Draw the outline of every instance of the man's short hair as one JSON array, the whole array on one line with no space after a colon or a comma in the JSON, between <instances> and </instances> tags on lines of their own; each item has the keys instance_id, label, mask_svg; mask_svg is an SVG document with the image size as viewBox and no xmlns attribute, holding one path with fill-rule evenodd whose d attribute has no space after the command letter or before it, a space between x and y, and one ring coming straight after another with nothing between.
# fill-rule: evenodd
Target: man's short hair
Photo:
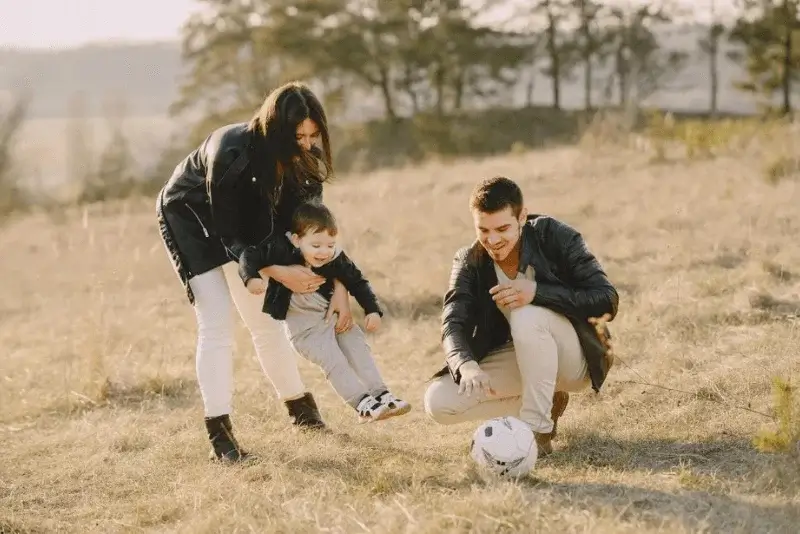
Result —
<instances>
[{"instance_id":1,"label":"man's short hair","mask_svg":"<svg viewBox=\"0 0 800 534\"><path fill-rule=\"evenodd\" d=\"M507 207L510 207L515 217L519 216L523 208L523 197L522 192L518 185L511 179L501 176L496 176L491 178L485 179L478 183L471 193L469 205L472 210L476 210L480 212L489 214L501 211Z\"/></svg>"}]
</instances>

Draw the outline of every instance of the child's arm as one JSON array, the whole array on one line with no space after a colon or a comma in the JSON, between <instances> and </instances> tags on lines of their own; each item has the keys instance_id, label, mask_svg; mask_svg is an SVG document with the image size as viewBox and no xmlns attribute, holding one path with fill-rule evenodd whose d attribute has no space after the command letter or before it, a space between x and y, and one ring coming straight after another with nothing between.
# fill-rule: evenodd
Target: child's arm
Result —
<instances>
[{"instance_id":1,"label":"child's arm","mask_svg":"<svg viewBox=\"0 0 800 534\"><path fill-rule=\"evenodd\" d=\"M239 262L239 274L246 286L251 279L261 279L262 277L259 271L267 267L274 265L292 265L296 260L294 252L294 248L291 243L287 238L278 238L276 239L270 239L257 246L250 247L243 252L244 259Z\"/></svg>"},{"instance_id":2,"label":"child's arm","mask_svg":"<svg viewBox=\"0 0 800 534\"><path fill-rule=\"evenodd\" d=\"M326 265L316 270L322 275L331 278L335 278L340 281L363 309L366 314L376 313L380 316L383 316L383 312L380 307L378 300L369 283L352 260L342 251L336 258Z\"/></svg>"}]
</instances>

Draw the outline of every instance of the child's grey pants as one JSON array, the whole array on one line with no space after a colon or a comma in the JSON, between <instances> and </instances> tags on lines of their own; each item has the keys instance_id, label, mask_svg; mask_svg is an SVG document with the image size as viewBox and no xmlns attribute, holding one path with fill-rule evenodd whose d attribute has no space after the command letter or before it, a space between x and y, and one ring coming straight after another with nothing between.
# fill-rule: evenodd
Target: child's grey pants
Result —
<instances>
[{"instance_id":1,"label":"child's grey pants","mask_svg":"<svg viewBox=\"0 0 800 534\"><path fill-rule=\"evenodd\" d=\"M335 317L327 325L324 318L330 303L321 295L315 292L310 294L293 294L285 321L286 334L297 352L306 359L320 367L336 392L346 403L355 408L366 394L377 395L387 390L371 354L371 350L361 329L355 325L346 332L339 334L335 334Z\"/></svg>"}]
</instances>

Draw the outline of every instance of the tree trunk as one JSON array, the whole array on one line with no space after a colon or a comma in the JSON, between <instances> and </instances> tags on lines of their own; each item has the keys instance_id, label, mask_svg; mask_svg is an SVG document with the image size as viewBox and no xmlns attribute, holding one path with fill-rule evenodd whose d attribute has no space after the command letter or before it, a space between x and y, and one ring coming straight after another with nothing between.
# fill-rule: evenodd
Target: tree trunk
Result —
<instances>
[{"instance_id":1,"label":"tree trunk","mask_svg":"<svg viewBox=\"0 0 800 534\"><path fill-rule=\"evenodd\" d=\"M717 17L717 9L716 0L710 0L711 25L709 30L708 39L709 66L710 74L710 113L712 117L716 116L718 111L718 58L720 34L722 33Z\"/></svg>"},{"instance_id":2,"label":"tree trunk","mask_svg":"<svg viewBox=\"0 0 800 534\"><path fill-rule=\"evenodd\" d=\"M592 91L593 83L592 79L593 75L593 70L592 57L590 53L587 53L584 59L584 106L585 110L592 110Z\"/></svg>"},{"instance_id":3,"label":"tree trunk","mask_svg":"<svg viewBox=\"0 0 800 534\"><path fill-rule=\"evenodd\" d=\"M526 106L530 108L534 106L534 95L536 76L534 67L531 71L529 81L527 85L526 100Z\"/></svg>"},{"instance_id":4,"label":"tree trunk","mask_svg":"<svg viewBox=\"0 0 800 534\"><path fill-rule=\"evenodd\" d=\"M710 37L709 58L710 80L710 113L712 116L716 116L718 109L718 86L719 82L718 61L718 38L712 34Z\"/></svg>"},{"instance_id":5,"label":"tree trunk","mask_svg":"<svg viewBox=\"0 0 800 534\"><path fill-rule=\"evenodd\" d=\"M435 78L436 98L435 107L436 113L439 117L444 115L444 84L445 86L444 66L440 63L436 65Z\"/></svg>"},{"instance_id":6,"label":"tree trunk","mask_svg":"<svg viewBox=\"0 0 800 534\"><path fill-rule=\"evenodd\" d=\"M789 7L788 4L789 0L784 0L783 6L784 10L784 18L786 26L786 32L783 63L783 76L782 80L783 98L783 114L788 115L792 111L791 100L791 88L792 66L792 51L793 46L792 39L792 35L795 25L794 21L790 19Z\"/></svg>"},{"instance_id":7,"label":"tree trunk","mask_svg":"<svg viewBox=\"0 0 800 534\"><path fill-rule=\"evenodd\" d=\"M593 54L593 45L589 14L586 0L582 0L580 3L581 31L583 39L584 83L584 107L587 111L592 109L593 63L592 64Z\"/></svg>"},{"instance_id":8,"label":"tree trunk","mask_svg":"<svg viewBox=\"0 0 800 534\"><path fill-rule=\"evenodd\" d=\"M405 73L404 88L411 101L412 107L412 112L415 114L419 113L421 108L418 93L413 89L414 81L414 73L411 64L407 62L405 66Z\"/></svg>"},{"instance_id":9,"label":"tree trunk","mask_svg":"<svg viewBox=\"0 0 800 534\"><path fill-rule=\"evenodd\" d=\"M453 105L454 110L461 110L463 106L463 99L465 91L466 80L465 79L465 73L463 69L461 69L456 76L454 81L455 85L454 90L455 91Z\"/></svg>"},{"instance_id":10,"label":"tree trunk","mask_svg":"<svg viewBox=\"0 0 800 534\"><path fill-rule=\"evenodd\" d=\"M553 109L560 109L560 93L561 69L560 58L558 52L556 40L557 36L556 27L556 20L549 2L546 4L548 16L547 41L548 52L550 56L551 68L553 99Z\"/></svg>"},{"instance_id":11,"label":"tree trunk","mask_svg":"<svg viewBox=\"0 0 800 534\"><path fill-rule=\"evenodd\" d=\"M387 118L393 120L397 118L396 110L395 109L393 96L391 91L389 75L388 69L382 65L379 68L379 85L384 102Z\"/></svg>"},{"instance_id":12,"label":"tree trunk","mask_svg":"<svg viewBox=\"0 0 800 534\"><path fill-rule=\"evenodd\" d=\"M616 52L615 67L617 78L619 103L620 107L624 107L627 100L627 83L626 68L624 54L624 50L621 46Z\"/></svg>"}]
</instances>

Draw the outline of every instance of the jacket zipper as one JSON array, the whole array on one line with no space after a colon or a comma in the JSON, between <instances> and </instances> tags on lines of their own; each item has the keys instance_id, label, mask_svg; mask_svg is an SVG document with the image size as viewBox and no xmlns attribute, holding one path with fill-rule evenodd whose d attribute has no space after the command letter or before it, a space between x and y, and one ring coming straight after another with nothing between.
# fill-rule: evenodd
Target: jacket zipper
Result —
<instances>
[{"instance_id":1,"label":"jacket zipper","mask_svg":"<svg viewBox=\"0 0 800 534\"><path fill-rule=\"evenodd\" d=\"M259 243L259 246L263 245L263 243L270 239L274 232L274 212L271 211L270 214L270 231L267 236L262 239Z\"/></svg>"},{"instance_id":2,"label":"jacket zipper","mask_svg":"<svg viewBox=\"0 0 800 534\"><path fill-rule=\"evenodd\" d=\"M203 224L202 221L198 215L192 207L187 203L185 203L185 205L193 214L197 220L201 227L203 231L203 233L206 238L210 237L209 233L206 228Z\"/></svg>"}]
</instances>

